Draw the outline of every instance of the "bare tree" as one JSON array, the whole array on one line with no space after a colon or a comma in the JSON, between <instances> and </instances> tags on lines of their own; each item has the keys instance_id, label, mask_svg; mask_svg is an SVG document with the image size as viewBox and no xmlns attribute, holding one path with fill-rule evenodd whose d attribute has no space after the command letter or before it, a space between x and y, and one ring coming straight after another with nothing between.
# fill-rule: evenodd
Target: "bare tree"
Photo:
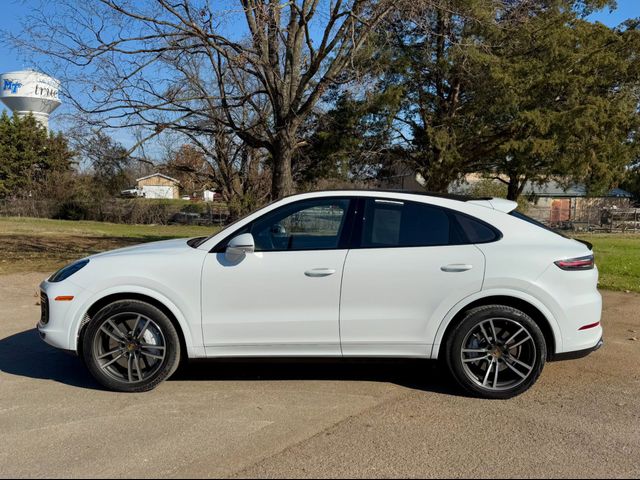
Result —
<instances>
[{"instance_id":1,"label":"bare tree","mask_svg":"<svg viewBox=\"0 0 640 480\"><path fill-rule=\"evenodd\" d=\"M216 133L206 136L190 135L191 143L182 145L167 165L170 172L182 179L187 179L184 183L203 188L211 188L219 192L229 209L229 220L233 221L264 203L270 192L270 174L265 168L264 155L260 150L254 149L239 141L232 131L220 128Z\"/></svg>"},{"instance_id":2,"label":"bare tree","mask_svg":"<svg viewBox=\"0 0 640 480\"><path fill-rule=\"evenodd\" d=\"M320 100L324 91L344 73L353 57L380 23L399 4L398 0L235 0L231 2L213 2L209 0L60 0L54 5L44 4L29 17L23 34L12 38L14 43L48 55L56 62L47 69L65 80L69 96L81 112L98 126L119 127L149 127L149 133L140 143L155 137L168 128L184 132L213 134L202 125L221 123L248 147L267 150L271 158L272 179L271 196L275 199L293 192L291 165L294 153L301 145L300 127Z\"/></svg>"}]
</instances>

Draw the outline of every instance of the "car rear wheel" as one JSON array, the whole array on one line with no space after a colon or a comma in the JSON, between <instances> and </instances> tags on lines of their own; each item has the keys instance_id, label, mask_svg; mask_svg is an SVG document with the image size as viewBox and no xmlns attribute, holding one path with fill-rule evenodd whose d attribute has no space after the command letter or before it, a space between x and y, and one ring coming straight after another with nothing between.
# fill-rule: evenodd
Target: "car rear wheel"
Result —
<instances>
[{"instance_id":1,"label":"car rear wheel","mask_svg":"<svg viewBox=\"0 0 640 480\"><path fill-rule=\"evenodd\" d=\"M512 307L500 305L489 305L475 308L467 312L462 322L456 326L449 337L446 347L447 363L454 377L463 388L474 395L485 398L506 399L521 394L532 386L537 380L543 369L547 353L544 337L538 325L525 313Z\"/></svg>"},{"instance_id":2,"label":"car rear wheel","mask_svg":"<svg viewBox=\"0 0 640 480\"><path fill-rule=\"evenodd\" d=\"M86 328L83 338L83 355L85 363L92 374L102 385L111 390L126 392L141 392L151 390L175 372L179 364L180 356L180 341L175 327L166 315L156 307L147 303L135 300L120 300L106 306L97 313Z\"/></svg>"}]
</instances>

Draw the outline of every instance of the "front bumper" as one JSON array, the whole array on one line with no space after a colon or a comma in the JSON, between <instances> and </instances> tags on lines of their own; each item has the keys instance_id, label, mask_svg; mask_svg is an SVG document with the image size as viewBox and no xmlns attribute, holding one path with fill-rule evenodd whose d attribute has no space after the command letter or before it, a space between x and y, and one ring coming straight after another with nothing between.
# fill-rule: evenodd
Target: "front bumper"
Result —
<instances>
[{"instance_id":1,"label":"front bumper","mask_svg":"<svg viewBox=\"0 0 640 480\"><path fill-rule=\"evenodd\" d=\"M89 292L85 289L68 280L56 283L45 280L40 284L41 296L41 301L47 304L41 306L41 316L36 327L41 339L50 345L59 349L71 351L75 351L76 347L73 334L73 320L78 317L80 308L86 299ZM61 301L56 299L60 297L68 297L73 296L72 300Z\"/></svg>"},{"instance_id":2,"label":"front bumper","mask_svg":"<svg viewBox=\"0 0 640 480\"><path fill-rule=\"evenodd\" d=\"M587 356L593 352L597 351L604 345L604 341L602 337L598 341L595 346L588 348L580 350L557 354L553 355L550 359L552 361L557 361L570 360L582 358Z\"/></svg>"}]
</instances>

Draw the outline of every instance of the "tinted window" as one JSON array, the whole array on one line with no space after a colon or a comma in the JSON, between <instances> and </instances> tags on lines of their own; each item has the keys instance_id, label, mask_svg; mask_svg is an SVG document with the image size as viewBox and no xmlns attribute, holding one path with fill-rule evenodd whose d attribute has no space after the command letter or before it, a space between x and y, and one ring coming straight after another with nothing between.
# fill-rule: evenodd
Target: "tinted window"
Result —
<instances>
[{"instance_id":1,"label":"tinted window","mask_svg":"<svg viewBox=\"0 0 640 480\"><path fill-rule=\"evenodd\" d=\"M361 246L365 248L386 247L405 247L424 246L447 245L451 243L460 243L451 223L449 214L443 209L415 202L388 200L371 200L366 200Z\"/></svg>"},{"instance_id":2,"label":"tinted window","mask_svg":"<svg viewBox=\"0 0 640 480\"><path fill-rule=\"evenodd\" d=\"M256 251L313 250L338 248L350 201L346 199L324 199L307 200L289 205L267 214L253 222L250 229L256 244Z\"/></svg>"},{"instance_id":3,"label":"tinted window","mask_svg":"<svg viewBox=\"0 0 640 480\"><path fill-rule=\"evenodd\" d=\"M482 222L465 215L455 214L457 221L469 243L485 243L495 241L500 238L499 234L489 226Z\"/></svg>"}]
</instances>

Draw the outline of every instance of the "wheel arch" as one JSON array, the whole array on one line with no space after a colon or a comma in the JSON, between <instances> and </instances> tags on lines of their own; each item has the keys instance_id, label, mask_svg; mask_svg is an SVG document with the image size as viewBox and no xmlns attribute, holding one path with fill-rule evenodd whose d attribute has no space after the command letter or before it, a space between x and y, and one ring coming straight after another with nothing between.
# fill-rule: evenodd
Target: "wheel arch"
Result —
<instances>
[{"instance_id":1,"label":"wheel arch","mask_svg":"<svg viewBox=\"0 0 640 480\"><path fill-rule=\"evenodd\" d=\"M547 359L552 359L559 347L558 342L560 342L558 326L550 312L542 305L534 299L527 298L523 295L515 295L511 293L500 293L487 295L479 298L469 299L464 303L453 310L441 324L437 336L432 352L432 358L440 359L444 349L440 347L444 345L453 329L463 320L468 311L479 306L492 305L505 305L522 311L531 317L541 329L547 346Z\"/></svg>"},{"instance_id":2,"label":"wheel arch","mask_svg":"<svg viewBox=\"0 0 640 480\"><path fill-rule=\"evenodd\" d=\"M172 309L164 302L148 294L137 292L118 292L105 295L95 300L86 310L77 329L75 341L76 343L76 350L79 356L82 357L82 337L86 327L96 313L106 306L116 301L123 300L136 300L147 303L157 308L167 316L176 329L180 342L182 361L188 357L189 347L185 330L182 323Z\"/></svg>"}]
</instances>

